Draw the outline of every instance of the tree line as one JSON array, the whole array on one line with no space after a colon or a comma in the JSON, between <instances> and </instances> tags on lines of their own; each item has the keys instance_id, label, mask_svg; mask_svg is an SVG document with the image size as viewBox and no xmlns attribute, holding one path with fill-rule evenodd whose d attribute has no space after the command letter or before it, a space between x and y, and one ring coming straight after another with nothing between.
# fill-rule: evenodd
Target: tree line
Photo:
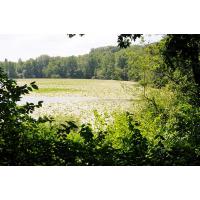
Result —
<instances>
[{"instance_id":1,"label":"tree line","mask_svg":"<svg viewBox=\"0 0 200 200\"><path fill-rule=\"evenodd\" d=\"M26 61L18 60L18 62L13 62L6 60L0 63L0 68L7 74L9 78L67 78L100 79L127 80L132 80L137 81L141 79L142 72L141 71L140 61L143 56L144 58L146 53L145 49L145 45L133 45L126 49L122 49L118 47L112 46L102 47L93 49L87 54L78 56L58 57L51 57L47 55L42 55L34 59L30 59Z\"/></svg>"}]
</instances>

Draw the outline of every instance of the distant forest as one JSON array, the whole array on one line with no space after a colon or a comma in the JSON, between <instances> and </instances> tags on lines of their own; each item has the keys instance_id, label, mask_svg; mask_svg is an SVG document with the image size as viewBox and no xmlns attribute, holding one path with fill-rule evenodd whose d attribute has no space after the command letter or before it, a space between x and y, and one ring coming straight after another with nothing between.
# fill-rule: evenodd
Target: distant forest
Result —
<instances>
[{"instance_id":1,"label":"distant forest","mask_svg":"<svg viewBox=\"0 0 200 200\"><path fill-rule=\"evenodd\" d=\"M139 45L134 45L126 49L121 49L118 47L110 46L97 48L91 50L89 54L82 55L78 56L60 57L51 57L47 55L42 55L34 59L30 59L26 61L18 60L18 62L11 62L6 59L2 62L0 62L0 67L3 71L7 73L9 78L66 78L101 79L124 80L132 80L137 81L141 79L140 64L141 57L145 55L145 46Z\"/></svg>"}]
</instances>

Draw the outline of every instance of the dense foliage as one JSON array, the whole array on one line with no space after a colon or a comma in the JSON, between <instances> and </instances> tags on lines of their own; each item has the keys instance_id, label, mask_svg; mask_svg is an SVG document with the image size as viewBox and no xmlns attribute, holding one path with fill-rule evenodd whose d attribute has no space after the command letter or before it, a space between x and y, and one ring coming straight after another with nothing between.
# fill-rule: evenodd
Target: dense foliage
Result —
<instances>
[{"instance_id":1,"label":"dense foliage","mask_svg":"<svg viewBox=\"0 0 200 200\"><path fill-rule=\"evenodd\" d=\"M138 59L145 54L144 46L136 46L136 45L126 49L121 49L117 47L107 46L109 47L103 47L91 50L89 54L84 55L80 56L58 57L51 57L46 55L42 55L35 59L30 59L26 61L18 60L18 62L10 62L6 58L4 62L0 62L0 67L7 73L9 78L70 78L103 79L126 80L137 80L140 73L139 70L140 69Z\"/></svg>"},{"instance_id":2,"label":"dense foliage","mask_svg":"<svg viewBox=\"0 0 200 200\"><path fill-rule=\"evenodd\" d=\"M163 40L156 44L148 45L142 48L139 46L137 52L130 49L120 50L115 48L114 53L110 50L105 53L104 49L95 50L88 55L86 61L84 56L79 58L90 64L92 71L86 69L87 78L103 75L109 78L115 75L115 69L112 64L113 60L124 70L121 77L125 80L129 80L130 76L139 81L143 87L144 93L134 113L113 113L113 120L109 123L105 117L95 111L95 126L88 124L78 124L73 121L67 121L63 124L59 124L52 118L45 118L34 119L29 115L36 107L40 107L43 102L38 102L38 105L28 103L22 107L17 104L23 94L24 95L37 88L34 82L29 86L18 86L14 80L10 80L2 71L0 75L0 164L3 165L200 165L200 122L199 89L198 78L195 74L199 72L199 51L200 43L199 37L193 36L180 36L168 35ZM70 74L76 74L76 57L70 57ZM104 62L99 62L96 56L96 50L99 54L102 52ZM183 53L189 51L193 47L197 48L192 54L198 55L193 57L190 53ZM34 72L40 74L40 67L37 67ZM46 66L46 62L44 58L42 66ZM64 70L63 66L60 62L59 68ZM26 62L36 62L34 59ZM53 68L55 64L49 65ZM131 72L128 70L131 65ZM58 63L55 59L53 62ZM100 73L97 69L101 69Z\"/></svg>"}]
</instances>

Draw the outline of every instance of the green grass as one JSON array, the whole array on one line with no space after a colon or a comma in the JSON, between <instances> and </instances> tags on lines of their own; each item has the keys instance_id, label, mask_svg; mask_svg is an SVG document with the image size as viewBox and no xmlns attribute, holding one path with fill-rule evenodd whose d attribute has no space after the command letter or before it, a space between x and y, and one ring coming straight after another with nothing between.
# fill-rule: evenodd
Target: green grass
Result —
<instances>
[{"instance_id":1,"label":"green grass","mask_svg":"<svg viewBox=\"0 0 200 200\"><path fill-rule=\"evenodd\" d=\"M104 98L130 98L133 94L134 91L132 91L133 88L137 88L138 84L134 82L117 81L113 80L105 80L83 79L18 79L17 81L20 85L27 84L32 83L30 82L36 81L37 86L38 84L39 89L36 93L41 93L43 94L48 93L48 96L51 92L54 93L65 93L70 94L68 93L78 94L84 96L90 96ZM138 92L139 91L135 91L135 96ZM131 87L131 92L130 90Z\"/></svg>"},{"instance_id":2,"label":"green grass","mask_svg":"<svg viewBox=\"0 0 200 200\"><path fill-rule=\"evenodd\" d=\"M38 88L40 89L34 91L37 93L41 93L39 94L44 93L42 94L51 93L68 93L68 94L81 92L81 90L70 88Z\"/></svg>"}]
</instances>

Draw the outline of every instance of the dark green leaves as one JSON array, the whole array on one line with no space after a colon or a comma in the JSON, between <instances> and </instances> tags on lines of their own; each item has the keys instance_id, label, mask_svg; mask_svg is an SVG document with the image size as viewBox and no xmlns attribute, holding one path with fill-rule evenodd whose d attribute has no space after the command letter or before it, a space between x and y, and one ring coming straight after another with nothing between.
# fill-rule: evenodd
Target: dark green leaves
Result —
<instances>
[{"instance_id":1,"label":"dark green leaves","mask_svg":"<svg viewBox=\"0 0 200 200\"><path fill-rule=\"evenodd\" d=\"M36 81L30 83L30 84L32 88L37 90L38 88L38 87L35 82Z\"/></svg>"},{"instance_id":2,"label":"dark green leaves","mask_svg":"<svg viewBox=\"0 0 200 200\"><path fill-rule=\"evenodd\" d=\"M143 35L141 34L120 34L118 37L117 43L118 41L118 46L121 48L126 48L130 46L131 42L136 40L136 39L141 37Z\"/></svg>"}]
</instances>

